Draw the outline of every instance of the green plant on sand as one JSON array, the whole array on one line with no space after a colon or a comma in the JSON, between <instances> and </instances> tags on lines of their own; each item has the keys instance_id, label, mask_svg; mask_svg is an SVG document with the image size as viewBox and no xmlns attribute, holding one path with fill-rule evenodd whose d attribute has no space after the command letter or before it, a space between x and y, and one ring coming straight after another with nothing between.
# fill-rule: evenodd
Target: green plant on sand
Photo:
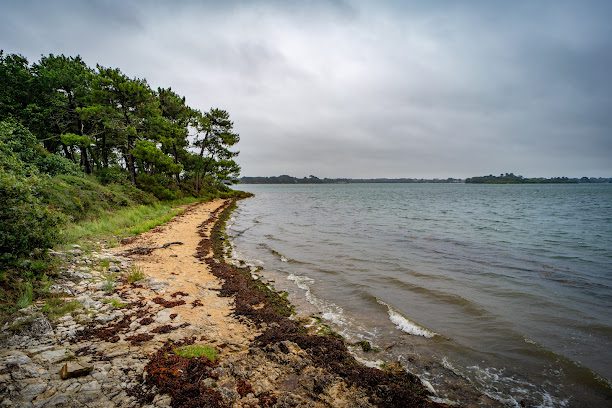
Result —
<instances>
[{"instance_id":1,"label":"green plant on sand","mask_svg":"<svg viewBox=\"0 0 612 408\"><path fill-rule=\"evenodd\" d=\"M208 345L200 344L193 344L174 348L173 350L175 354L181 357L186 358L193 358L206 357L209 361L213 362L217 360L218 355L218 351L213 347Z\"/></svg>"},{"instance_id":2,"label":"green plant on sand","mask_svg":"<svg viewBox=\"0 0 612 408\"><path fill-rule=\"evenodd\" d=\"M130 284L132 284L139 281L144 279L146 277L143 271L138 267L137 266L133 266L130 271L126 278L127 282Z\"/></svg>"},{"instance_id":3,"label":"green plant on sand","mask_svg":"<svg viewBox=\"0 0 612 408\"><path fill-rule=\"evenodd\" d=\"M112 308L117 309L125 308L127 305L126 303L122 302L118 299L114 298L109 298L111 299L103 299L103 303L109 304Z\"/></svg>"}]
</instances>

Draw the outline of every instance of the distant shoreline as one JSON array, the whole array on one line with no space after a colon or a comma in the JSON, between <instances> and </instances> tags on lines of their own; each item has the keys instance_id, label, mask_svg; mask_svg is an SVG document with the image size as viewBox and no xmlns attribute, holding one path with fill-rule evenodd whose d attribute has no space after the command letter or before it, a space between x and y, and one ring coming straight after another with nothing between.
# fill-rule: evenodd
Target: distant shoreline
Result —
<instances>
[{"instance_id":1,"label":"distant shoreline","mask_svg":"<svg viewBox=\"0 0 612 408\"><path fill-rule=\"evenodd\" d=\"M498 176L488 176L474 177L463 179L454 178L440 179L392 178L355 179L347 178L320 178L313 176L299 178L286 175L266 177L243 177L238 180L239 184L287 184L291 185L300 184L423 184L427 183L446 184L599 184L612 183L612 178L592 177L573 178L563 177L543 178L539 177L535 178L525 178L521 176L516 176L511 173Z\"/></svg>"}]
</instances>

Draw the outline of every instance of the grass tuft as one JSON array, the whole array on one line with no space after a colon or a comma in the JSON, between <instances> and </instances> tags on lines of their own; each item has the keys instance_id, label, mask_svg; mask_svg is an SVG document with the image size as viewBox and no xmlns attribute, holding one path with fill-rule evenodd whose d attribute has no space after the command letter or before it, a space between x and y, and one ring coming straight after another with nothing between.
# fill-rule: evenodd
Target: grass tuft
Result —
<instances>
[{"instance_id":1,"label":"grass tuft","mask_svg":"<svg viewBox=\"0 0 612 408\"><path fill-rule=\"evenodd\" d=\"M107 293L111 293L114 292L116 284L116 278L115 274L111 273L108 273L104 275L104 283L102 287L102 290Z\"/></svg>"},{"instance_id":2,"label":"grass tuft","mask_svg":"<svg viewBox=\"0 0 612 408\"><path fill-rule=\"evenodd\" d=\"M139 267L135 266L133 266L130 271L126 278L128 283L132 284L139 281L144 279L146 277L143 271Z\"/></svg>"},{"instance_id":3,"label":"grass tuft","mask_svg":"<svg viewBox=\"0 0 612 408\"><path fill-rule=\"evenodd\" d=\"M109 298L111 299L103 299L103 303L109 304L112 308L117 309L121 309L126 307L127 305L127 303L122 302L118 299L114 298Z\"/></svg>"},{"instance_id":4,"label":"grass tuft","mask_svg":"<svg viewBox=\"0 0 612 408\"><path fill-rule=\"evenodd\" d=\"M174 348L174 353L179 356L185 358L193 358L206 357L209 361L213 362L217 360L218 355L218 351L213 347L208 345L198 344L193 344L180 347Z\"/></svg>"},{"instance_id":5,"label":"grass tuft","mask_svg":"<svg viewBox=\"0 0 612 408\"><path fill-rule=\"evenodd\" d=\"M27 281L22 286L19 297L16 303L17 308L20 309L24 308L28 306L32 303L33 299L33 287L31 282Z\"/></svg>"},{"instance_id":6,"label":"grass tuft","mask_svg":"<svg viewBox=\"0 0 612 408\"><path fill-rule=\"evenodd\" d=\"M65 315L73 312L82 307L82 305L77 301L67 301L62 298L48 298L45 304L42 308L42 312L51 320L53 320Z\"/></svg>"}]
</instances>

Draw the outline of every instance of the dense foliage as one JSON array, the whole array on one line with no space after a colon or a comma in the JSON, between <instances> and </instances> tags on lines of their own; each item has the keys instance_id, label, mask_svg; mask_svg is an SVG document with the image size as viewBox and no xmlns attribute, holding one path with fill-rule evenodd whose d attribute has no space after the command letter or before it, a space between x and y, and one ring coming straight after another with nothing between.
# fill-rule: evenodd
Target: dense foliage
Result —
<instances>
[{"instance_id":1,"label":"dense foliage","mask_svg":"<svg viewBox=\"0 0 612 408\"><path fill-rule=\"evenodd\" d=\"M198 194L206 187L235 182L240 170L234 159L238 153L230 149L240 140L227 111L214 109L204 113L187 105L185 98L168 88L152 89L144 79L130 78L118 69L99 66L90 69L80 57L48 55L32 65L20 55L6 55L0 52L0 120L12 119L27 128L48 151L71 162L86 174L97 174L105 181L110 174L121 179L122 172L132 184L161 198L173 198L186 194Z\"/></svg>"},{"instance_id":2,"label":"dense foliage","mask_svg":"<svg viewBox=\"0 0 612 408\"><path fill-rule=\"evenodd\" d=\"M57 243L61 225L99 217L107 212L139 204L150 204L159 200L180 198L188 196L210 197L228 189L226 185L237 181L240 169L234 160L238 153L231 148L240 141L227 112L217 108L204 113L187 105L185 98L168 88L152 89L144 79L130 78L118 69L99 66L91 68L79 57L48 55L31 65L23 56L0 52L0 295L9 277L27 276L33 270L29 266L44 258L45 251Z\"/></svg>"}]
</instances>

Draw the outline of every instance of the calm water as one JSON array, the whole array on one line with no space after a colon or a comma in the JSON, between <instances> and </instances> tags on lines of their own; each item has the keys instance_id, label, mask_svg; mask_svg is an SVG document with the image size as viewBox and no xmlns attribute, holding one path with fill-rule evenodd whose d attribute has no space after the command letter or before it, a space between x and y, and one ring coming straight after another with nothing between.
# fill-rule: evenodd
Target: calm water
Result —
<instances>
[{"instance_id":1,"label":"calm water","mask_svg":"<svg viewBox=\"0 0 612 408\"><path fill-rule=\"evenodd\" d=\"M240 202L230 228L236 257L264 268L261 273L274 281L277 288L290 291L292 300L312 312L317 312L350 338L366 338L387 352L369 357L375 359L381 354L398 359L449 397L448 376L457 375L468 379L481 391L509 405L552 406L612 406L610 383L612 369L612 185L497 185L429 184L356 184L348 185L240 185L241 189L256 193L256 197Z\"/></svg>"}]
</instances>

